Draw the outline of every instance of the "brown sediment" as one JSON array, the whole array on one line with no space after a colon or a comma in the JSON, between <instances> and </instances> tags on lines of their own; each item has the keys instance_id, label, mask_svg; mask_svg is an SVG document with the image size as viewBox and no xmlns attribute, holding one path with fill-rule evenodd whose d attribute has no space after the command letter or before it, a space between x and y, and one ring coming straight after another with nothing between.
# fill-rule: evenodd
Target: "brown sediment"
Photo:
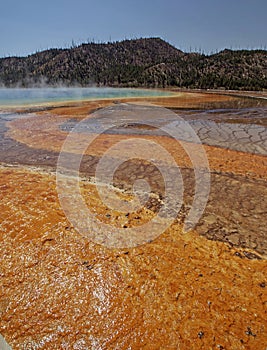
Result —
<instances>
[{"instance_id":1,"label":"brown sediment","mask_svg":"<svg viewBox=\"0 0 267 350\"><path fill-rule=\"evenodd\" d=\"M15 349L228 349L265 349L267 334L266 315L267 287L266 200L267 196L266 179L267 157L204 145L211 168L211 191L209 201L202 218L194 231L184 234L182 228L185 213L192 201L194 182L192 162L179 143L165 136L131 135L131 137L154 140L172 154L181 169L185 184L184 208L169 229L152 242L139 247L127 249L108 249L95 243L78 233L66 217L58 201L55 174L57 156L67 135L59 127L74 116L76 120L82 119L95 109L110 105L113 101L85 102L39 113L35 116L10 122L8 135L21 154L20 159L32 167L12 166L1 166L0 171L1 200L0 205L1 230L0 241L0 331ZM127 214L111 210L102 203L94 184L83 178L81 189L89 209L102 221L115 227L133 227L149 221L158 211L158 201L152 202L139 212ZM155 103L168 107L197 108L205 103L216 103L228 101L234 97L200 93L180 94L176 97L151 99ZM81 169L86 176L93 176L98 158L112 145L124 139L128 139L129 135L106 134L99 137L88 150ZM118 187L122 188L121 196L126 200L130 198L126 181L129 171L135 180L140 174L140 165L136 160L127 164L128 173L122 168L117 172ZM38 169L38 165L50 165L52 170ZM149 179L158 176L149 168ZM135 103L143 103L144 99L130 99ZM149 165L142 164L145 176ZM45 155L41 163L38 154ZM159 196L164 189L158 188ZM8 153L4 160L8 164Z\"/></svg>"}]
</instances>

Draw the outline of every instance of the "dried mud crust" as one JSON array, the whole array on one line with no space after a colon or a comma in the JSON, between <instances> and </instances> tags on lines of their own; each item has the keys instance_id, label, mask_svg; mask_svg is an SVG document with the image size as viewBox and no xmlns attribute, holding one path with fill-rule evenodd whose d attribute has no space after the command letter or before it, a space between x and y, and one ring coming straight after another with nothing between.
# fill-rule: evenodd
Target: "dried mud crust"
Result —
<instances>
[{"instance_id":1,"label":"dried mud crust","mask_svg":"<svg viewBox=\"0 0 267 350\"><path fill-rule=\"evenodd\" d=\"M232 248L221 242L208 241L194 232L183 234L178 220L156 240L150 243L136 248L110 250L95 244L76 232L66 219L57 199L55 175L36 170L23 168L1 167L0 172L1 201L0 206L1 225L0 248L0 331L14 349L157 349L253 349L265 350L267 333L266 322L267 283L266 276L266 260L250 260L245 257L243 250ZM93 200L97 213L107 220L115 219L122 226L124 219L133 224L135 217L119 218L100 204L93 184L83 181L81 187ZM141 214L138 220L143 220L150 214L149 210Z\"/></svg>"}]
</instances>

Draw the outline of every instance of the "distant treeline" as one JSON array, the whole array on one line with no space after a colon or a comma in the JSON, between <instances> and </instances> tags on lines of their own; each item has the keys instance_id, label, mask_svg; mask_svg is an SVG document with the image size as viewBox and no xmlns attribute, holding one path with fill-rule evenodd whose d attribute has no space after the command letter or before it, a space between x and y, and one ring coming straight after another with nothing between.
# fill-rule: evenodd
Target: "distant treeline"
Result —
<instances>
[{"instance_id":1,"label":"distant treeline","mask_svg":"<svg viewBox=\"0 0 267 350\"><path fill-rule=\"evenodd\" d=\"M63 85L68 86L78 85L83 86L95 85L99 86L134 87L172 87L210 89L259 90L267 89L267 50L225 50L212 55L206 55L198 53L184 53L159 38L145 38L147 39L126 40L119 42L101 44L95 43L84 44L66 49L52 49L40 52L24 57L9 57L0 59L0 86L12 87L16 86L23 87L29 87L46 85L51 86Z\"/></svg>"}]
</instances>

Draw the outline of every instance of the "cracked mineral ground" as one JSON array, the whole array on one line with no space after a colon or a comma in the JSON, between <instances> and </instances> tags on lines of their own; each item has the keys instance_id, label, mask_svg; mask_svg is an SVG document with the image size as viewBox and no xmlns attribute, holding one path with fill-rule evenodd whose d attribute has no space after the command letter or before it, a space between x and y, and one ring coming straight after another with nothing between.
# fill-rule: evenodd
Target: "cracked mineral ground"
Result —
<instances>
[{"instance_id":1,"label":"cracked mineral ground","mask_svg":"<svg viewBox=\"0 0 267 350\"><path fill-rule=\"evenodd\" d=\"M0 272L0 332L14 349L220 349L265 350L267 345L266 311L267 291L266 265L267 249L267 105L266 94L239 94L188 92L177 92L175 96L75 102L39 108L35 107L1 111L0 120L0 184L1 194L0 215L1 219ZM102 202L93 179L100 159L107 150L118 142L129 139L137 140L144 139L162 146L173 158L180 169L184 190L181 208L169 228L155 239L138 247L109 249L92 241L79 233L68 219L59 202L56 184L56 173L58 157L68 133L75 129L77 148L71 151L68 160L70 169L79 151L79 143L87 137L84 129L76 124L106 107L123 110L151 104L167 108L173 112L168 120L159 118L156 122L162 128L154 128L151 124L127 122L96 137L90 148L85 150L80 167L80 191L86 204L98 219L118 229L127 229L146 223L158 213L164 201L165 184L157 168L147 160L131 159L122 163L114 175L113 186L117 194L126 201L132 200L133 183L144 178L149 182L153 194L142 208L132 213L124 213L110 208ZM164 126L177 121L175 114L190 124L200 139L208 159L211 182L207 205L194 230L184 234L182 228L193 202L195 183L194 165L182 146L187 142L186 135L181 135L181 144L164 133ZM167 171L172 172L171 166L165 164ZM74 199L71 210L76 211Z\"/></svg>"}]
</instances>

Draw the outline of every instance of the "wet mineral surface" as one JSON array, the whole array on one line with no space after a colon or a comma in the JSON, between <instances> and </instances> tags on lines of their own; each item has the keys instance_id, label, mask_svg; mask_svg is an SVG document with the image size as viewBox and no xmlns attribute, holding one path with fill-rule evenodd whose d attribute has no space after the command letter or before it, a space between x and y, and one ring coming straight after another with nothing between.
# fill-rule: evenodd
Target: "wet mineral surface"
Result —
<instances>
[{"instance_id":1,"label":"wet mineral surface","mask_svg":"<svg viewBox=\"0 0 267 350\"><path fill-rule=\"evenodd\" d=\"M6 113L1 120L1 169L0 186L1 190L0 301L0 332L14 349L266 349L267 254L266 233L267 211L266 160L266 107L262 101L213 94L189 93L170 98L130 101L136 103L152 103L171 108L184 117L194 129L203 143L210 164L211 186L207 206L195 229L185 234L182 229L184 220L192 204L195 184L193 166L187 154L176 141L152 128L129 124L99 136L85 154L80 168L82 179L80 187L86 203L93 213L105 223L120 228L134 227L150 220L159 209L164 193L164 185L157 170L149 163L134 159L123 164L116 173L114 184L127 201L131 196L132 183L141 178L148 178L155 195L143 209L134 213L122 213L112 210L102 203L92 179L97 165L103 153L117 142L129 138L144 138L162 145L174 158L180 168L184 184L184 195L181 209L170 227L156 239L138 247L109 249L92 241L79 233L68 219L59 202L56 184L56 168L59 152L68 133L78 122L98 108L117 105L117 101L98 101L40 111L21 111L21 115ZM122 107L129 100L120 101ZM82 129L78 137L84 137ZM227 104L223 112L218 111Z\"/></svg>"}]
</instances>

